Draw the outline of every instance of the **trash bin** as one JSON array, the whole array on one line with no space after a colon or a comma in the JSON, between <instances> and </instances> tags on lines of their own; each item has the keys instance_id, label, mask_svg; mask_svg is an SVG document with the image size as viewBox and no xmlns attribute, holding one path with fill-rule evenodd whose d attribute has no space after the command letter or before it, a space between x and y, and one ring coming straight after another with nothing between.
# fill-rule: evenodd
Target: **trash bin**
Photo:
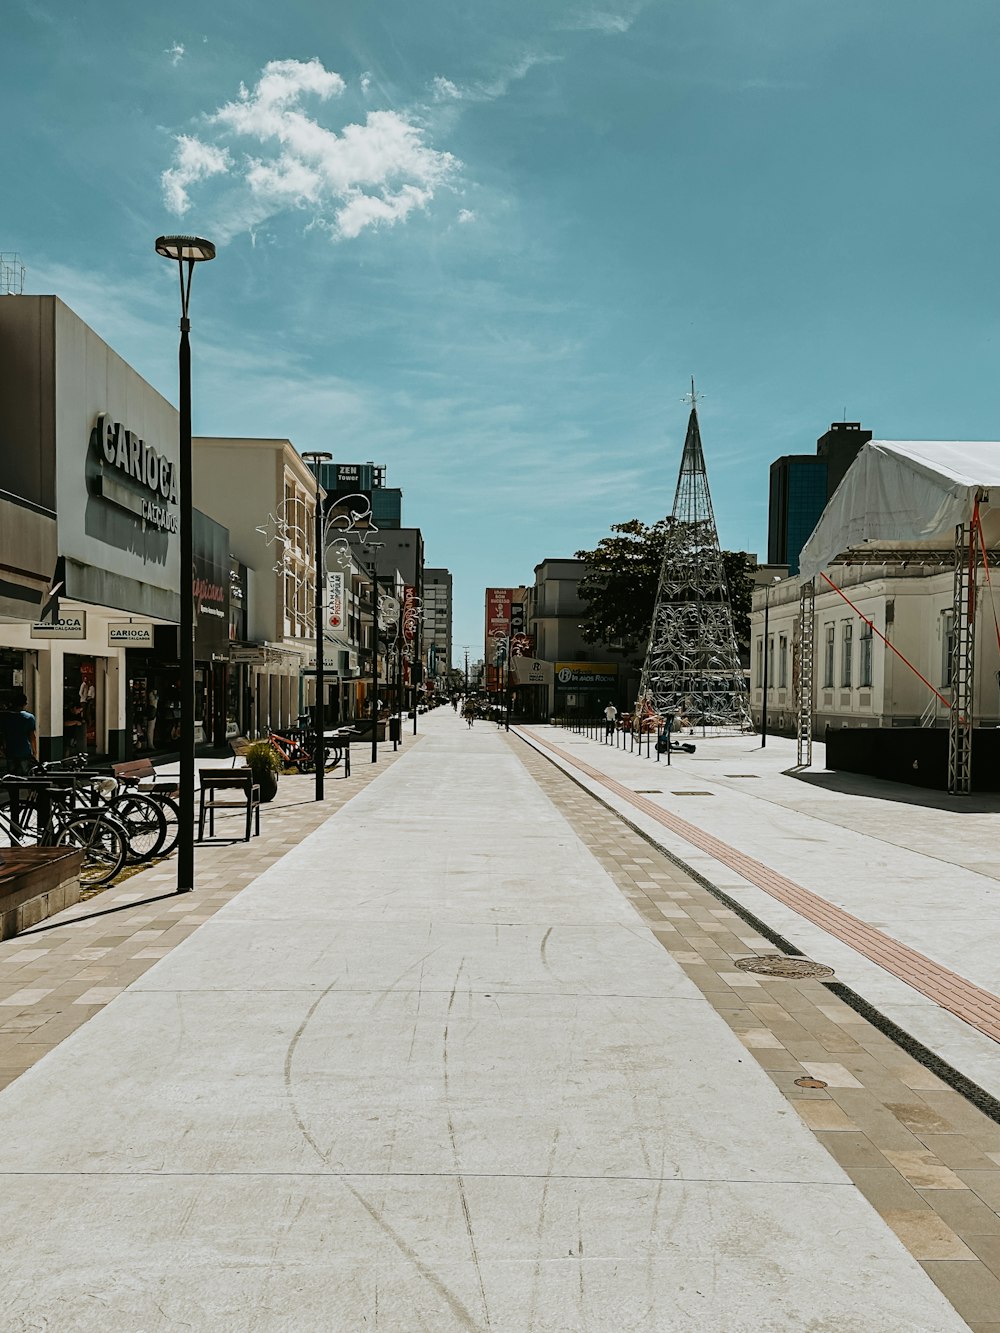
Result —
<instances>
[{"instance_id":1,"label":"trash bin","mask_svg":"<svg viewBox=\"0 0 1000 1333\"><path fill-rule=\"evenodd\" d=\"M397 716L393 716L389 718L388 727L388 734L390 742L399 742L401 739L401 719Z\"/></svg>"}]
</instances>

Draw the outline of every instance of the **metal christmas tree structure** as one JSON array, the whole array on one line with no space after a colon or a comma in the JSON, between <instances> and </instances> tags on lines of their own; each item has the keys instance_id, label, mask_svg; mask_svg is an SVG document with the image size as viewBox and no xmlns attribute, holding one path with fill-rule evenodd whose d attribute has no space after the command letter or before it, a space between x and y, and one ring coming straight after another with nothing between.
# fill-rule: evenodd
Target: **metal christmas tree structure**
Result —
<instances>
[{"instance_id":1,"label":"metal christmas tree structure","mask_svg":"<svg viewBox=\"0 0 1000 1333\"><path fill-rule=\"evenodd\" d=\"M735 635L732 612L707 477L692 381L690 414L641 681L638 712L663 716L678 715L707 727L752 730L748 690Z\"/></svg>"}]
</instances>

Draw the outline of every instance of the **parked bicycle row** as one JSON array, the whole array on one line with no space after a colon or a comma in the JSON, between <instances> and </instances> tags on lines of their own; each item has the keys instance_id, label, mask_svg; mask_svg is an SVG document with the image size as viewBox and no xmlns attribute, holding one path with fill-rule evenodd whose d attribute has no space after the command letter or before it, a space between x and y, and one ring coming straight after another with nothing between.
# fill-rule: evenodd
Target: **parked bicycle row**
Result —
<instances>
[{"instance_id":1,"label":"parked bicycle row","mask_svg":"<svg viewBox=\"0 0 1000 1333\"><path fill-rule=\"evenodd\" d=\"M84 857L79 879L86 888L100 887L115 878L127 864L138 864L169 853L176 844L179 830L179 808L170 784L139 791L137 777L108 770L88 770L86 756L32 766L28 773L0 777L0 790L5 798L0 806L0 835L10 845L64 846L80 850Z\"/></svg>"}]
</instances>

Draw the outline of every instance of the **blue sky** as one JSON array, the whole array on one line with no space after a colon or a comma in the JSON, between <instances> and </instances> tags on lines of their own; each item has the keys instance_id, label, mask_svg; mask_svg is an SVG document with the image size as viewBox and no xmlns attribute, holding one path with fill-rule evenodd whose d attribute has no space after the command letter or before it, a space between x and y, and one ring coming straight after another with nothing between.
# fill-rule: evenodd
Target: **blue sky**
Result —
<instances>
[{"instance_id":1,"label":"blue sky","mask_svg":"<svg viewBox=\"0 0 1000 1333\"><path fill-rule=\"evenodd\" d=\"M482 644L483 587L530 582L537 561L595 543L616 520L657 518L670 508L687 416L682 397L693 373L722 543L766 553L767 464L783 452L813 452L817 436L844 413L884 438L999 438L997 355L997 65L1000 12L994 0L616 0L464 0L284 0L143 6L111 0L8 0L4 21L4 187L0 202L0 250L18 250L27 266L26 291L58 293L169 399L176 400L176 275L152 250L161 231L195 232L217 241L220 257L197 273L193 303L195 432L289 437L300 449L329 448L338 460L386 463L390 484L404 487L404 521L424 528L428 562L453 569L456 593L455 644Z\"/></svg>"}]
</instances>

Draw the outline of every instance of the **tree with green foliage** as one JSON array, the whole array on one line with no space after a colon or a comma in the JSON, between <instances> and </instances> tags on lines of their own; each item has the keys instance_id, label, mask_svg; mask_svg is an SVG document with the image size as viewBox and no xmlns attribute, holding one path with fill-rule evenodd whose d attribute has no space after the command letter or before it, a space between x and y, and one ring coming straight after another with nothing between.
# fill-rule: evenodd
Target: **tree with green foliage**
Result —
<instances>
[{"instance_id":1,"label":"tree with green foliage","mask_svg":"<svg viewBox=\"0 0 1000 1333\"><path fill-rule=\"evenodd\" d=\"M587 573L579 586L579 595L586 605L583 639L589 643L601 642L616 648L640 665L648 642L663 559L669 543L673 543L681 556L697 542L689 527L666 516L650 526L637 519L611 526L612 535L602 538L594 549L576 551L576 557L587 563ZM744 660L749 660L750 620L755 558L746 552L721 551L737 642Z\"/></svg>"}]
</instances>

